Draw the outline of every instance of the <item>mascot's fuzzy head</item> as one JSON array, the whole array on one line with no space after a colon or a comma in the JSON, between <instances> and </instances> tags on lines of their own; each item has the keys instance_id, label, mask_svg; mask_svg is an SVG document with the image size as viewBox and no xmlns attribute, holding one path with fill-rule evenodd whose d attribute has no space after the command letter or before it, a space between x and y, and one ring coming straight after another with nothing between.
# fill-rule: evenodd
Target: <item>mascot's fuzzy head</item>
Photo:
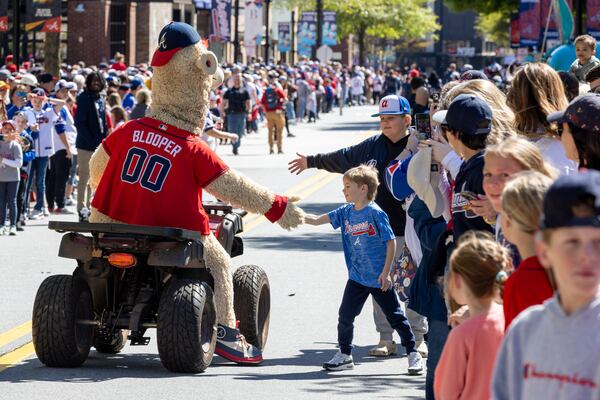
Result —
<instances>
[{"instance_id":1,"label":"mascot's fuzzy head","mask_svg":"<svg viewBox=\"0 0 600 400\"><path fill-rule=\"evenodd\" d=\"M171 22L160 31L158 46L153 56L151 64L154 70L152 81L153 95L153 100L149 116L188 131L201 135L204 125L204 121L208 110L210 89L219 86L223 80L223 73L219 66L215 54L207 50L202 43L199 35L193 27L187 24L179 22Z\"/></svg>"}]
</instances>

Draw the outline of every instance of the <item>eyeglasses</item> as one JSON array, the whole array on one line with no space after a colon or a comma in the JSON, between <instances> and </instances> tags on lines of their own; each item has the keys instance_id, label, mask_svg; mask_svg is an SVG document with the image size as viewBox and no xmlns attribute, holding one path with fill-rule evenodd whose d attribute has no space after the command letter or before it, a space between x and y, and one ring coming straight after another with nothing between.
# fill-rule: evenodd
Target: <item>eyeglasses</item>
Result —
<instances>
[{"instance_id":1,"label":"eyeglasses","mask_svg":"<svg viewBox=\"0 0 600 400\"><path fill-rule=\"evenodd\" d=\"M599 85L595 87L588 92L592 93L595 93L600 94L600 85Z\"/></svg>"}]
</instances>

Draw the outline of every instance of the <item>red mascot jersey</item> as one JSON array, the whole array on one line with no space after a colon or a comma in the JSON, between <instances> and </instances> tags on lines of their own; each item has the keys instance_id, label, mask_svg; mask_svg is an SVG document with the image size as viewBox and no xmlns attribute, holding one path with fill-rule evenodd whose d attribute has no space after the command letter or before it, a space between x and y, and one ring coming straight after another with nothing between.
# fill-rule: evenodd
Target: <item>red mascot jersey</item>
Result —
<instances>
[{"instance_id":1,"label":"red mascot jersey","mask_svg":"<svg viewBox=\"0 0 600 400\"><path fill-rule=\"evenodd\" d=\"M208 217L202 206L202 189L227 171L228 167L199 137L191 133L150 118L143 118L127 123L107 137L102 144L110 158L106 169L93 198L92 206L104 214L119 221L130 224L180 228L198 231L203 235L210 234Z\"/></svg>"}]
</instances>

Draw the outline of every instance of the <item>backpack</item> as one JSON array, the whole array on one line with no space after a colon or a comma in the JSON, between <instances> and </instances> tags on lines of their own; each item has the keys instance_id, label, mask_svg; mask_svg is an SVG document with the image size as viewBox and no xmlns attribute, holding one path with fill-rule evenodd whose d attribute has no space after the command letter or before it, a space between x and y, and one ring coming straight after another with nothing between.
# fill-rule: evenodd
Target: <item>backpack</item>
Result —
<instances>
[{"instance_id":1,"label":"backpack","mask_svg":"<svg viewBox=\"0 0 600 400\"><path fill-rule=\"evenodd\" d=\"M268 87L266 90L265 94L266 104L268 110L274 110L278 108L279 104L279 97L277 93L273 87Z\"/></svg>"}]
</instances>

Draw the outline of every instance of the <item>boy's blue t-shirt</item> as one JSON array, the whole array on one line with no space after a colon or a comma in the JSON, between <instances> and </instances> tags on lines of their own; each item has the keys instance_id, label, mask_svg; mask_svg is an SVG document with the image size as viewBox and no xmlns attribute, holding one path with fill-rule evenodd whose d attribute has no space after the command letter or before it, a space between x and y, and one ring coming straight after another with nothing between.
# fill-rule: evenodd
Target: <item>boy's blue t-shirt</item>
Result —
<instances>
[{"instance_id":1,"label":"boy's blue t-shirt","mask_svg":"<svg viewBox=\"0 0 600 400\"><path fill-rule=\"evenodd\" d=\"M361 210L356 210L353 204L346 204L328 213L331 224L335 229L341 226L345 259L349 273L349 279L368 287L379 288L378 278L384 267L388 241L395 239L387 214L375 203L371 203Z\"/></svg>"}]
</instances>

